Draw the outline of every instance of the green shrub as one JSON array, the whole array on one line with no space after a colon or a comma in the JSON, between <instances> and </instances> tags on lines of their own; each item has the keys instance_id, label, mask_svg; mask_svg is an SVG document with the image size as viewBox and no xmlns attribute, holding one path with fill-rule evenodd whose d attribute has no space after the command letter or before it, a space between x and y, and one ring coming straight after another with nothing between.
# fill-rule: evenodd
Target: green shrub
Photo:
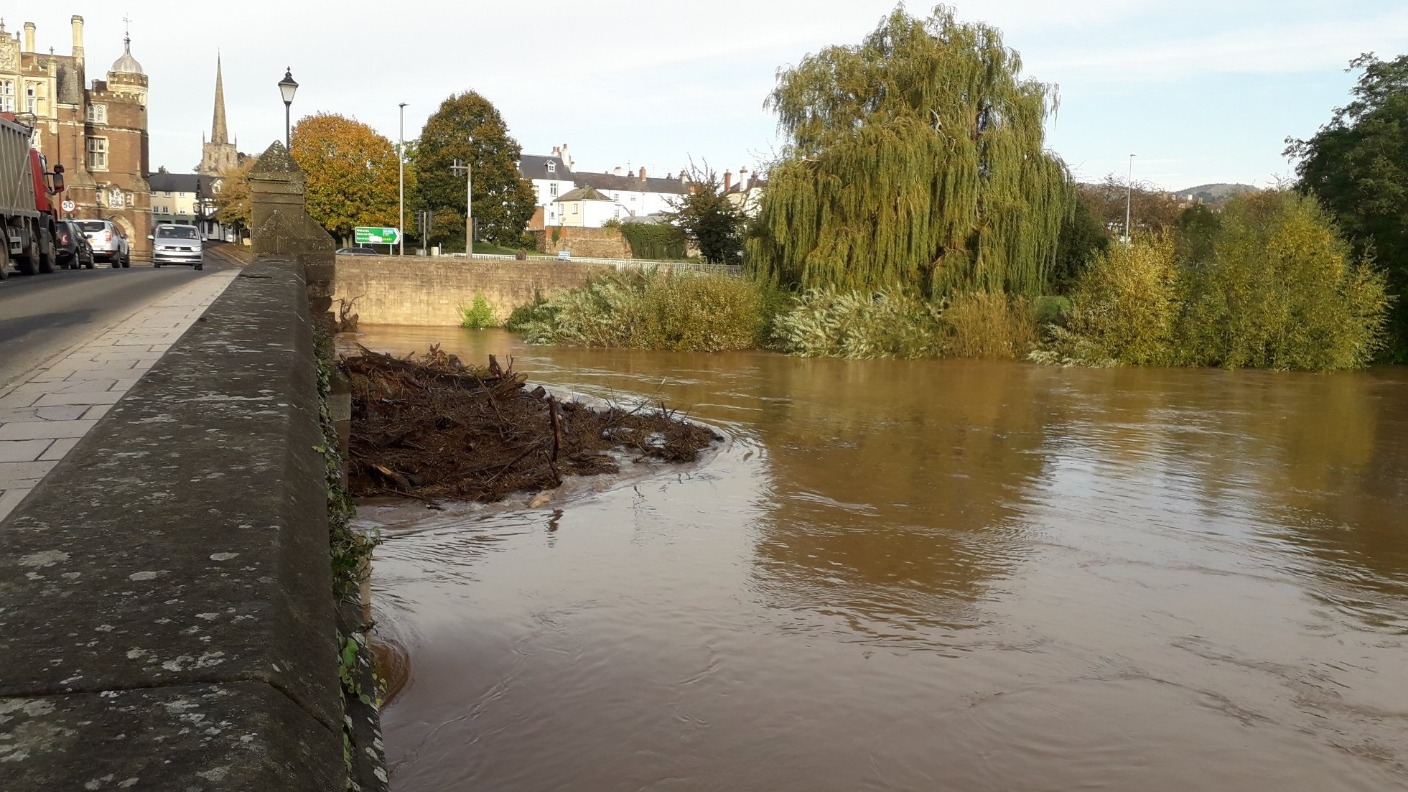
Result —
<instances>
[{"instance_id":1,"label":"green shrub","mask_svg":"<svg viewBox=\"0 0 1408 792\"><path fill-rule=\"evenodd\" d=\"M1388 302L1383 276L1371 267L1353 263L1348 245L1313 198L1288 191L1269 191L1236 197L1225 208L1213 246L1213 255L1206 265L1189 269L1185 277L1186 306L1178 328L1183 362L1193 365L1301 370L1355 369L1366 366L1380 345Z\"/></svg>"},{"instance_id":2,"label":"green shrub","mask_svg":"<svg viewBox=\"0 0 1408 792\"><path fill-rule=\"evenodd\" d=\"M941 315L948 332L944 353L953 357L984 359L1018 359L1026 355L1036 339L1036 315L1029 300L983 291L955 294Z\"/></svg>"},{"instance_id":3,"label":"green shrub","mask_svg":"<svg viewBox=\"0 0 1408 792\"><path fill-rule=\"evenodd\" d=\"M1180 308L1178 275L1173 242L1168 236L1137 237L1129 244L1114 244L1082 273L1072 293L1066 327L1048 326L1046 339L1028 357L1036 362L1093 365L1170 365L1175 359L1174 330Z\"/></svg>"},{"instance_id":4,"label":"green shrub","mask_svg":"<svg viewBox=\"0 0 1408 792\"><path fill-rule=\"evenodd\" d=\"M498 326L494 310L488 301L481 294L476 294L472 305L458 307L461 315L461 328L480 329Z\"/></svg>"},{"instance_id":5,"label":"green shrub","mask_svg":"<svg viewBox=\"0 0 1408 792\"><path fill-rule=\"evenodd\" d=\"M684 232L676 226L663 223L618 223L616 226L630 247L632 257L637 259L658 260L682 260L686 258L686 238Z\"/></svg>"},{"instance_id":6,"label":"green shrub","mask_svg":"<svg viewBox=\"0 0 1408 792\"><path fill-rule=\"evenodd\" d=\"M696 351L714 351L754 348L759 344L763 328L762 291L754 282L716 272L673 272L655 269L619 271L593 277L584 288L565 291L546 303L523 313L516 327L529 342Z\"/></svg>"},{"instance_id":7,"label":"green shrub","mask_svg":"<svg viewBox=\"0 0 1408 792\"><path fill-rule=\"evenodd\" d=\"M533 324L551 321L554 310L548 300L538 295L532 303L515 307L505 322L504 328L514 332L525 333Z\"/></svg>"},{"instance_id":8,"label":"green shrub","mask_svg":"<svg viewBox=\"0 0 1408 792\"><path fill-rule=\"evenodd\" d=\"M1059 296L1042 296L1037 299L1035 307L1036 320L1039 325L1054 325L1065 326L1071 309L1071 303L1069 297Z\"/></svg>"},{"instance_id":9,"label":"green shrub","mask_svg":"<svg viewBox=\"0 0 1408 792\"><path fill-rule=\"evenodd\" d=\"M888 290L872 293L825 288L806 291L788 310L777 315L773 323L772 338L774 346L784 352L810 357L823 356L862 358L892 357L913 358L938 356L943 350L944 332L938 307L917 296L896 290Z\"/></svg>"},{"instance_id":10,"label":"green shrub","mask_svg":"<svg viewBox=\"0 0 1408 792\"><path fill-rule=\"evenodd\" d=\"M1029 357L1037 362L1096 365L1184 365L1306 370L1354 369L1367 365L1382 342L1388 298L1384 277L1369 264L1353 262L1349 246L1314 199L1287 191L1267 191L1234 197L1216 223L1204 223L1201 256L1179 266L1173 243L1166 236L1114 247L1082 275L1076 287L1065 327L1047 326L1047 340Z\"/></svg>"},{"instance_id":11,"label":"green shrub","mask_svg":"<svg viewBox=\"0 0 1408 792\"><path fill-rule=\"evenodd\" d=\"M700 273L696 272L657 277L647 282L639 337L633 345L653 349L716 351L756 348L760 342L763 323L761 290L750 281L720 273Z\"/></svg>"}]
</instances>

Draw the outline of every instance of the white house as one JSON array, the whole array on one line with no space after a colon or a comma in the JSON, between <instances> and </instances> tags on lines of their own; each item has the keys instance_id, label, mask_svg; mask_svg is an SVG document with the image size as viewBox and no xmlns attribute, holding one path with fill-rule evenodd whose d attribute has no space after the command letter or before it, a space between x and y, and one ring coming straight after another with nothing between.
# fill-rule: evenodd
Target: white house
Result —
<instances>
[{"instance_id":1,"label":"white house","mask_svg":"<svg viewBox=\"0 0 1408 792\"><path fill-rule=\"evenodd\" d=\"M555 148L553 156L523 155L519 162L520 176L531 181L536 197L536 204L542 212L541 223L546 226L563 224L562 219L557 213L559 208L555 203L557 199L575 189L576 185L570 167L570 159L565 157Z\"/></svg>"},{"instance_id":2,"label":"white house","mask_svg":"<svg viewBox=\"0 0 1408 792\"><path fill-rule=\"evenodd\" d=\"M592 187L578 187L555 200L553 208L560 220L556 225L575 227L600 228L608 221L618 216L618 209L613 201Z\"/></svg>"},{"instance_id":3,"label":"white house","mask_svg":"<svg viewBox=\"0 0 1408 792\"><path fill-rule=\"evenodd\" d=\"M553 148L552 156L524 155L519 162L520 175L531 182L536 195L538 208L529 227L533 229L561 225L596 227L609 220L655 215L673 210L673 201L687 193L689 183L682 172L679 177L651 178L643 167L636 173L627 173L619 167L610 172L598 173L575 171L567 145ZM585 200L579 195L567 203L561 199L580 188L592 188L596 194ZM577 215L565 214L573 207L577 209ZM592 205L588 212L586 202Z\"/></svg>"},{"instance_id":4,"label":"white house","mask_svg":"<svg viewBox=\"0 0 1408 792\"><path fill-rule=\"evenodd\" d=\"M748 167L742 167L739 171L736 183L731 172L725 171L723 180L724 194L731 205L740 210L747 217L757 217L763 192L766 186L766 181L749 172Z\"/></svg>"}]
</instances>

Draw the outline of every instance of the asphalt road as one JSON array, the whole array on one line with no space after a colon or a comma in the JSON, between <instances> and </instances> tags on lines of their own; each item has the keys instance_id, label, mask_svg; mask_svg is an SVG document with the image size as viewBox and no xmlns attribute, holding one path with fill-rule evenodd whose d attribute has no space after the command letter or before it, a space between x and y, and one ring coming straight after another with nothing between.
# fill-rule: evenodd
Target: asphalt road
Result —
<instances>
[{"instance_id":1,"label":"asphalt road","mask_svg":"<svg viewBox=\"0 0 1408 792\"><path fill-rule=\"evenodd\" d=\"M211 273L239 266L215 247L207 247L203 271L197 272L186 266L166 266L156 270L149 264L133 263L129 269L111 269L102 263L94 270L60 270L50 274L23 276L12 270L9 278L0 283L0 390L22 379L24 375L58 355L93 338L173 290Z\"/></svg>"}]
</instances>

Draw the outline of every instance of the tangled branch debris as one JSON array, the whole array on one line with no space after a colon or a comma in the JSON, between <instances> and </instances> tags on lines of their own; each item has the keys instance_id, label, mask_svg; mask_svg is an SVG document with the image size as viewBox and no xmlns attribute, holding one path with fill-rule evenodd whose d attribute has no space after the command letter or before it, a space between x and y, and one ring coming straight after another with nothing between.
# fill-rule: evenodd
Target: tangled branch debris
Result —
<instances>
[{"instance_id":1,"label":"tangled branch debris","mask_svg":"<svg viewBox=\"0 0 1408 792\"><path fill-rule=\"evenodd\" d=\"M341 368L351 383L352 403L349 473L350 492L357 496L387 495L492 502L516 492L549 490L561 485L563 476L614 473L620 469L613 453L671 462L693 461L700 451L721 438L707 428L678 419L662 405L652 409L589 408L575 402L560 402L540 387L527 391L525 376L513 371L511 357L505 370L491 354L487 369L469 368L434 345L424 356L399 358L362 349L360 355L341 359Z\"/></svg>"}]
</instances>

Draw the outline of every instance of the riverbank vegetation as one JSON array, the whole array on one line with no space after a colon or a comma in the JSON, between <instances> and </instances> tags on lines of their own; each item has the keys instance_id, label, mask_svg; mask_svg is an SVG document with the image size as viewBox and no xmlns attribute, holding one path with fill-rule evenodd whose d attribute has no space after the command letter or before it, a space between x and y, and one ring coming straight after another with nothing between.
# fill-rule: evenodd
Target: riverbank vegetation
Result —
<instances>
[{"instance_id":1,"label":"riverbank vegetation","mask_svg":"<svg viewBox=\"0 0 1408 792\"><path fill-rule=\"evenodd\" d=\"M676 218L676 230L708 250L715 261L743 260L743 276L656 271L602 275L584 287L516 311L508 326L536 342L701 351L764 348L805 356L1019 359L1059 364L1340 370L1364 367L1395 338L1398 357L1408 356L1405 304L1400 244L1405 222L1393 186L1363 173L1345 196L1334 158L1351 156L1337 145L1371 145L1375 129L1408 112L1408 62L1355 61L1366 70L1355 100L1319 137L1291 146L1302 159L1300 190L1249 191L1212 207L1108 178L1102 185L1076 186L1062 161L1045 148L1043 125L1058 103L1054 87L1021 76L1021 59L991 26L961 23L943 6L922 20L897 9L858 45L829 47L782 71L768 101L788 139L751 221L731 208L713 178L702 178L690 204L712 223L691 229ZM1362 191L1372 183L1383 200L1368 201ZM1327 212L1318 197L1333 195ZM1382 270L1374 251L1390 259Z\"/></svg>"},{"instance_id":2,"label":"riverbank vegetation","mask_svg":"<svg viewBox=\"0 0 1408 792\"><path fill-rule=\"evenodd\" d=\"M1076 283L1064 325L1049 326L1046 339L1030 356L1036 362L1094 365L1255 367L1286 370L1342 370L1366 366L1381 345L1388 299L1384 276L1372 266L1358 263L1324 211L1313 199L1288 191L1267 191L1233 198L1203 244L1181 246L1185 250L1208 250L1205 259L1184 258L1170 233L1136 238L1130 245L1114 245L1087 269Z\"/></svg>"},{"instance_id":3,"label":"riverbank vegetation","mask_svg":"<svg viewBox=\"0 0 1408 792\"><path fill-rule=\"evenodd\" d=\"M566 291L552 299L515 311L506 327L522 334L531 342L691 351L720 351L756 348L762 341L766 320L764 291L755 281L712 271L650 269L612 272L592 278L584 288Z\"/></svg>"}]
</instances>

